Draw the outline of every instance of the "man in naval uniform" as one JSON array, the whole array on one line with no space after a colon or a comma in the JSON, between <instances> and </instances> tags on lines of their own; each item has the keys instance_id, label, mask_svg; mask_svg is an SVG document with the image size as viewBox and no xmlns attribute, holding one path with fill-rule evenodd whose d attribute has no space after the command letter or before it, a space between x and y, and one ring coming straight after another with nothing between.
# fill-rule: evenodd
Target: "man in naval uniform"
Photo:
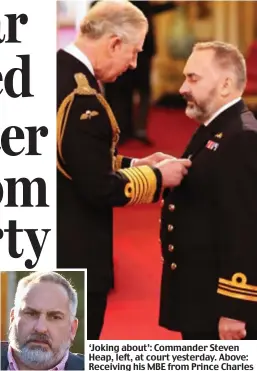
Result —
<instances>
[{"instance_id":1,"label":"man in naval uniform","mask_svg":"<svg viewBox=\"0 0 257 371\"><path fill-rule=\"evenodd\" d=\"M162 201L161 234L163 265L160 312L160 325L172 330L182 332L182 338L186 340L216 340L257 339L257 121L241 99L246 83L246 70L244 58L237 48L229 44L216 41L196 44L184 70L185 80L179 92L187 99L186 115L201 123L185 151L183 157L192 159L192 166L187 176L174 191L166 190Z\"/></svg>"},{"instance_id":2,"label":"man in naval uniform","mask_svg":"<svg viewBox=\"0 0 257 371\"><path fill-rule=\"evenodd\" d=\"M81 23L80 32L74 43L57 53L57 102L58 106L57 123L58 174L57 183L57 268L88 268L88 293L87 300L88 310L87 315L88 319L87 334L90 340L98 339L103 325L107 294L113 283L112 238L112 207L156 202L159 198L162 187L173 187L179 184L191 163L189 160L177 160L161 153L154 154L144 159L131 159L118 154L116 148L119 137L119 128L111 109L101 93L97 80L104 82L113 81L128 68L135 68L137 63L137 54L141 51L148 25L143 13L129 2L99 2L88 13Z\"/></svg>"}]
</instances>

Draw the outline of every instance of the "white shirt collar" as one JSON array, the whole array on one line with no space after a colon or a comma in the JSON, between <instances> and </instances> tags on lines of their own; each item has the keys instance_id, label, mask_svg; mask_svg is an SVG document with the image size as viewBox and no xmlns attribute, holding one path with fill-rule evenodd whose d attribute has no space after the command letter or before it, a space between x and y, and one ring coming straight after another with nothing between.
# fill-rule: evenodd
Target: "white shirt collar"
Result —
<instances>
[{"instance_id":1,"label":"white shirt collar","mask_svg":"<svg viewBox=\"0 0 257 371\"><path fill-rule=\"evenodd\" d=\"M81 62L89 69L91 73L95 76L94 71L92 64L86 55L83 53L81 51L75 44L71 43L64 48L64 52L65 51L73 56Z\"/></svg>"},{"instance_id":2,"label":"white shirt collar","mask_svg":"<svg viewBox=\"0 0 257 371\"><path fill-rule=\"evenodd\" d=\"M212 121L219 115L224 111L241 100L241 97L237 97L239 98L236 98L223 106L217 111L215 112L209 120L204 123L204 127L205 126L207 127L210 123Z\"/></svg>"}]
</instances>

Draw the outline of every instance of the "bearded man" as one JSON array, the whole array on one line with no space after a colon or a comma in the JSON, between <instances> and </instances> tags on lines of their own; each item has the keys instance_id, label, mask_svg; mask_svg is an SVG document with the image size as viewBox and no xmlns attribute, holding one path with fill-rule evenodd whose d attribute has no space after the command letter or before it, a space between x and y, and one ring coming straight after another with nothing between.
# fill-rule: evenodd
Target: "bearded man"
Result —
<instances>
[{"instance_id":1,"label":"bearded man","mask_svg":"<svg viewBox=\"0 0 257 371\"><path fill-rule=\"evenodd\" d=\"M192 162L191 168L179 187L164 192L161 225L161 237L163 261L163 269L161 289L160 325L174 331L180 331L184 340L226 340L257 339L257 190L257 121L241 99L246 83L246 70L244 57L236 47L226 43L215 41L196 44L184 68L185 80L179 92L187 99L186 115L200 123L199 127L186 149L182 157L190 158Z\"/></svg>"},{"instance_id":2,"label":"bearded man","mask_svg":"<svg viewBox=\"0 0 257 371\"><path fill-rule=\"evenodd\" d=\"M69 350L76 335L78 324L78 320L76 316L78 301L76 291L66 279L61 275L55 272L35 272L21 279L18 284L15 296L14 308L11 310L10 319L9 342L1 342L1 370L84 370L84 355L71 353Z\"/></svg>"}]
</instances>

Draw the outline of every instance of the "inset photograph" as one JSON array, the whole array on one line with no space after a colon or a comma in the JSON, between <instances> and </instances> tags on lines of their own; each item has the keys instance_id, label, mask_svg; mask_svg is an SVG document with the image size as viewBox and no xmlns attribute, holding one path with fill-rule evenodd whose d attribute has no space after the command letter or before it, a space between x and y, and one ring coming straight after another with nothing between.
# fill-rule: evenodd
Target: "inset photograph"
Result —
<instances>
[{"instance_id":1,"label":"inset photograph","mask_svg":"<svg viewBox=\"0 0 257 371\"><path fill-rule=\"evenodd\" d=\"M81 270L72 271L67 270L63 271L33 272L1 272L1 370L84 370L84 341L85 307L84 303L85 291L85 271Z\"/></svg>"}]
</instances>

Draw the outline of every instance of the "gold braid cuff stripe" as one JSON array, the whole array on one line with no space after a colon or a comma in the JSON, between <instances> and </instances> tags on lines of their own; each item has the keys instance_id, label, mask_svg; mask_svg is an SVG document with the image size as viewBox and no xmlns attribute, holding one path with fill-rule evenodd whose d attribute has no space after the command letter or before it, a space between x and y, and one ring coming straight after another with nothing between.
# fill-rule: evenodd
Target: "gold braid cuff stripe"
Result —
<instances>
[{"instance_id":1,"label":"gold braid cuff stripe","mask_svg":"<svg viewBox=\"0 0 257 371\"><path fill-rule=\"evenodd\" d=\"M230 281L223 278L220 278L219 281L217 293L222 295L244 300L257 302L257 286L255 286L247 284L247 277L242 273L235 273Z\"/></svg>"},{"instance_id":2,"label":"gold braid cuff stripe","mask_svg":"<svg viewBox=\"0 0 257 371\"><path fill-rule=\"evenodd\" d=\"M143 203L150 203L153 201L157 186L157 181L156 176L153 170L148 166L138 166L140 167L135 167L119 170L119 172L127 177L129 181L126 185L124 191L125 196L130 199L127 205L131 205Z\"/></svg>"},{"instance_id":3,"label":"gold braid cuff stripe","mask_svg":"<svg viewBox=\"0 0 257 371\"><path fill-rule=\"evenodd\" d=\"M111 149L111 153L113 160L113 170L115 167L115 159L114 155L116 146L118 142L120 130L114 115L109 105L103 96L95 90L96 89L91 88L85 75L80 73L74 75L77 84L77 88L74 89L62 102L58 110L57 115L57 150L59 158L57 161L57 167L60 172L66 177L71 180L71 176L64 170L63 166L65 162L62 152L62 143L65 130L67 123L70 110L75 97L75 95L94 95L98 100L104 108L109 118L111 124L113 135L112 145ZM61 165L60 160L62 163Z\"/></svg>"},{"instance_id":4,"label":"gold braid cuff stripe","mask_svg":"<svg viewBox=\"0 0 257 371\"><path fill-rule=\"evenodd\" d=\"M257 295L256 297L254 296L248 295L237 293L233 293L233 292L221 289L218 289L217 292L219 294L230 297L242 300L257 302Z\"/></svg>"}]
</instances>

